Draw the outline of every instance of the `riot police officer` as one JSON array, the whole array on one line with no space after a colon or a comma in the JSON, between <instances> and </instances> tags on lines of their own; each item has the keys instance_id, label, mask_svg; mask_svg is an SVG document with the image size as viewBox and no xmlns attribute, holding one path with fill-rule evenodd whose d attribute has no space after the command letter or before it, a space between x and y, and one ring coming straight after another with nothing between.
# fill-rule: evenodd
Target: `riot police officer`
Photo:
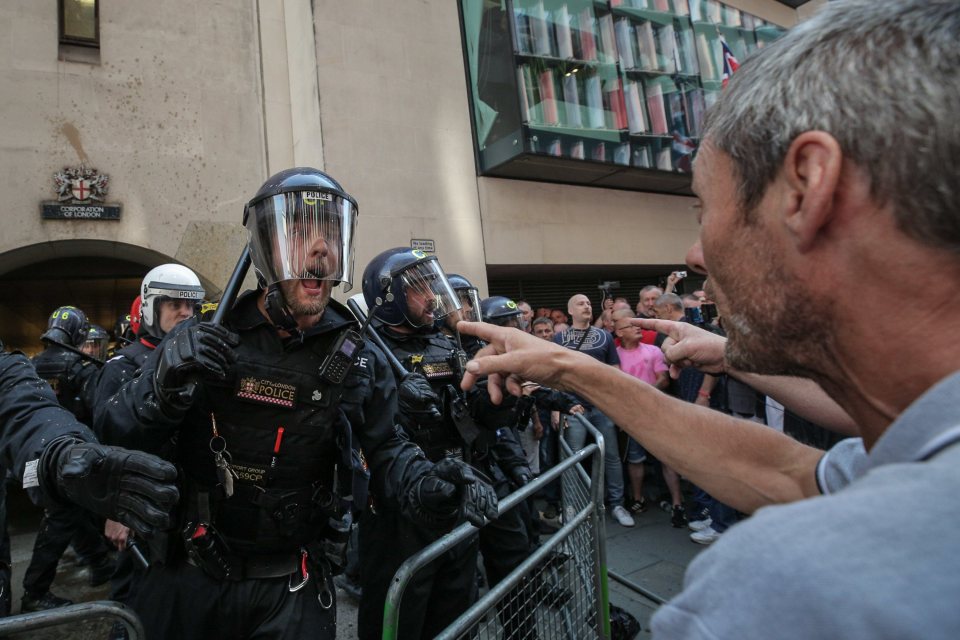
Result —
<instances>
[{"instance_id":1,"label":"riot police officer","mask_svg":"<svg viewBox=\"0 0 960 640\"><path fill-rule=\"evenodd\" d=\"M437 462L449 459L470 460L471 431L476 432L476 426L461 424L469 418L464 410L459 385L463 356L456 343L437 328L447 316L456 313L461 306L435 256L402 247L384 251L370 262L363 274L363 292L372 326L408 372L399 382L400 421L407 436L422 448L430 460ZM435 540L436 532L417 525L387 505L364 515L359 524L359 554L362 591L358 615L358 637L372 640L382 636L382 611L391 580L403 561ZM462 543L420 571L410 583L401 602L398 635L402 638L432 638L454 620L476 599L477 542L475 538Z\"/></svg>"},{"instance_id":2,"label":"riot police officer","mask_svg":"<svg viewBox=\"0 0 960 640\"><path fill-rule=\"evenodd\" d=\"M197 275L187 267L177 264L164 264L150 270L142 280L140 292L131 309L131 326L135 327L135 339L115 354L104 366L97 381L94 408L94 430L103 419L101 415L110 397L116 393L120 387L132 378L165 335L179 323L194 316L197 306L204 299L205 291Z\"/></svg>"},{"instance_id":3,"label":"riot police officer","mask_svg":"<svg viewBox=\"0 0 960 640\"><path fill-rule=\"evenodd\" d=\"M110 399L125 383L132 379L165 335L181 322L194 316L197 306L205 298L205 291L197 275L185 266L171 263L158 266L150 270L142 280L139 293L131 307L128 318L134 338L107 361L101 370L95 387L94 416L94 429L104 442L97 424L103 419L102 414ZM116 522L108 521L105 526L105 535L119 550L116 569L111 579L110 600L127 602L140 572L131 554L126 548L129 541L129 530Z\"/></svg>"},{"instance_id":4,"label":"riot police officer","mask_svg":"<svg viewBox=\"0 0 960 640\"><path fill-rule=\"evenodd\" d=\"M33 358L32 362L39 376L48 382L62 406L75 415L79 421L89 425L91 417L84 396L87 383L96 376L100 361L85 355L81 349L88 337L90 325L84 312L73 306L64 306L56 309L49 318L46 332L40 337L45 346L44 350Z\"/></svg>"},{"instance_id":5,"label":"riot police officer","mask_svg":"<svg viewBox=\"0 0 960 640\"><path fill-rule=\"evenodd\" d=\"M244 209L244 224L249 233L249 250L260 287L241 295L220 324L191 321L181 323L146 361L138 377L121 387L101 425L108 437L148 448L160 447L176 435L175 459L182 469L183 498L176 529L139 585L131 603L152 637L204 638L230 637L335 638L335 605L331 574L341 562L351 506L366 504L366 474L376 499L441 530L457 524L464 508L495 515L495 500L484 494L461 465L431 465L420 449L400 436L396 426L396 383L381 351L361 340L348 310L329 298L333 285L350 282L357 204L332 177L315 169L298 167L270 177Z\"/></svg>"},{"instance_id":6,"label":"riot police officer","mask_svg":"<svg viewBox=\"0 0 960 640\"><path fill-rule=\"evenodd\" d=\"M413 374L400 382L401 422L410 438L419 444L434 461L451 456L464 459L490 479L501 498L531 476L513 432L479 429L468 412L458 389L466 356L459 347L456 334L451 339L437 328L448 316L461 314L460 299L447 280L436 257L403 247L384 251L368 264L363 277L364 298L373 316L372 324L395 355ZM409 587L401 606L400 637L432 637L455 619L472 599L476 551L471 540L421 572ZM374 638L380 635L380 610L391 578L405 557L425 546L432 539L382 510L360 524L360 555L363 592L358 620L361 638ZM510 511L481 529L479 539L490 584L496 584L531 551L525 533L518 534L523 540L522 554L514 553L510 530L523 528L516 515ZM508 571L501 571L504 556L511 563ZM429 593L444 593L444 598L430 598ZM385 558L384 547L392 551Z\"/></svg>"}]
</instances>

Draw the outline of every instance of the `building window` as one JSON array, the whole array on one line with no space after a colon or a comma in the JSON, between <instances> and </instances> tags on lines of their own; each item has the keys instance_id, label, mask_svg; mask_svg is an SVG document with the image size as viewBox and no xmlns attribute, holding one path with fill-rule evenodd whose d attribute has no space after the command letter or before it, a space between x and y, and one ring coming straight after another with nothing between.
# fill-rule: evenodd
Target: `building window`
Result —
<instances>
[{"instance_id":1,"label":"building window","mask_svg":"<svg viewBox=\"0 0 960 640\"><path fill-rule=\"evenodd\" d=\"M59 0L59 12L60 40L61 44L76 45L88 47L99 47L99 31L98 0Z\"/></svg>"},{"instance_id":2,"label":"building window","mask_svg":"<svg viewBox=\"0 0 960 640\"><path fill-rule=\"evenodd\" d=\"M690 167L699 142L703 113L716 100L723 83L725 46L739 61L781 34L783 29L714 0L460 0L479 174L647 191L690 194Z\"/></svg>"}]
</instances>

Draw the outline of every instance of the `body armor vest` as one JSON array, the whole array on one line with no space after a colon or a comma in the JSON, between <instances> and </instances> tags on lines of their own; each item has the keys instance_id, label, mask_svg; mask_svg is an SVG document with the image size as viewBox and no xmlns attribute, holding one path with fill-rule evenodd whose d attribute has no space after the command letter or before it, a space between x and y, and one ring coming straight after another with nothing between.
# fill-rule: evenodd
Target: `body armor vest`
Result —
<instances>
[{"instance_id":1,"label":"body armor vest","mask_svg":"<svg viewBox=\"0 0 960 640\"><path fill-rule=\"evenodd\" d=\"M178 447L188 486L187 519L195 522L207 516L234 553L245 555L289 551L321 537L331 518L340 518L342 509L335 485L335 468L351 450L349 425L340 409L341 401L363 402L357 397L360 381L349 375L342 386L331 385L317 375L325 355L339 333L335 331L311 338L294 349L268 353L243 340L235 350L238 359L230 383L205 383L201 405L208 419L205 427L180 429ZM225 442L225 457L236 473L233 496L226 497L217 474L211 440L214 436L214 426Z\"/></svg>"},{"instance_id":2,"label":"body armor vest","mask_svg":"<svg viewBox=\"0 0 960 640\"><path fill-rule=\"evenodd\" d=\"M438 330L428 334L400 335L381 328L380 334L386 344L409 372L423 374L442 401L443 421L437 424L418 429L413 433L408 433L411 439L423 449L428 458L435 462L450 454L462 458L464 443L451 416L452 395L459 387L461 374L457 369L456 344Z\"/></svg>"}]
</instances>

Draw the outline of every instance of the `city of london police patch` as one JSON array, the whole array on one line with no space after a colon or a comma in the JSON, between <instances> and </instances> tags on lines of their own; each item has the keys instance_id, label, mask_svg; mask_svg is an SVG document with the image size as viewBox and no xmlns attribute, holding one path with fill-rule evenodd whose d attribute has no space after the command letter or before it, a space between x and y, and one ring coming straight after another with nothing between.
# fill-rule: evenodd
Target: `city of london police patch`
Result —
<instances>
[{"instance_id":1,"label":"city of london police patch","mask_svg":"<svg viewBox=\"0 0 960 640\"><path fill-rule=\"evenodd\" d=\"M251 377L245 377L240 380L239 388L236 394L237 398L253 402L293 408L296 401L296 387L293 385Z\"/></svg>"}]
</instances>

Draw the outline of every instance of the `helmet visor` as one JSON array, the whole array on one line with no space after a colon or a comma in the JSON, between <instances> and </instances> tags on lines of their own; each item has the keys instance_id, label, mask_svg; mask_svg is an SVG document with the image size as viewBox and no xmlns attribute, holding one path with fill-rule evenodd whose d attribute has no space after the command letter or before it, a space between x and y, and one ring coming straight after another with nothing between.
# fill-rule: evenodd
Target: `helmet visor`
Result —
<instances>
[{"instance_id":1,"label":"helmet visor","mask_svg":"<svg viewBox=\"0 0 960 640\"><path fill-rule=\"evenodd\" d=\"M352 202L332 193L320 191L302 191L274 195L258 202L250 207L246 220L253 263L268 286L284 280L303 279L330 280L352 284L352 250L357 211Z\"/></svg>"},{"instance_id":2,"label":"helmet visor","mask_svg":"<svg viewBox=\"0 0 960 640\"><path fill-rule=\"evenodd\" d=\"M460 319L473 322L480 322L480 300L477 288L464 288L456 290L461 306L460 315Z\"/></svg>"},{"instance_id":3,"label":"helmet visor","mask_svg":"<svg viewBox=\"0 0 960 640\"><path fill-rule=\"evenodd\" d=\"M431 259L413 265L403 271L397 276L399 283L403 288L404 310L405 315L410 324L415 327L426 326L460 309L460 300L452 288L437 260Z\"/></svg>"}]
</instances>

